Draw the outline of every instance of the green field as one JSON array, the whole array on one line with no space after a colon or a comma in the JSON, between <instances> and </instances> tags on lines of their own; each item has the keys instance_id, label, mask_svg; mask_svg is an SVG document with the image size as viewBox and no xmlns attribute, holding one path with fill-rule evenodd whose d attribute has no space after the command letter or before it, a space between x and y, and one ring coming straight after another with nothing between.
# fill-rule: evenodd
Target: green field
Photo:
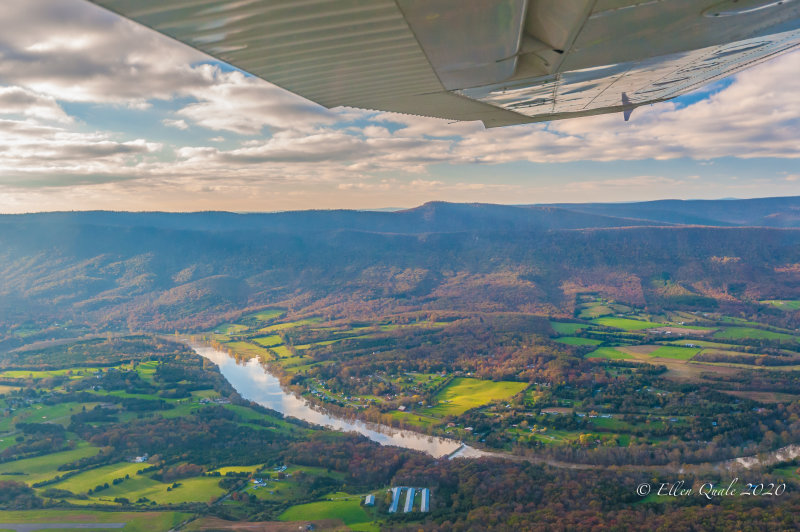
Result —
<instances>
[{"instance_id":1,"label":"green field","mask_svg":"<svg viewBox=\"0 0 800 532\"><path fill-rule=\"evenodd\" d=\"M689 360L702 350L699 348L693 348L673 346L662 346L650 353L650 357L675 359L684 360Z\"/></svg>"},{"instance_id":2,"label":"green field","mask_svg":"<svg viewBox=\"0 0 800 532\"><path fill-rule=\"evenodd\" d=\"M550 429L543 432L536 432L531 434L531 437L546 444L555 445L561 445L566 443L571 440L576 439L581 433L577 431L570 431L555 429Z\"/></svg>"},{"instance_id":3,"label":"green field","mask_svg":"<svg viewBox=\"0 0 800 532\"><path fill-rule=\"evenodd\" d=\"M736 345L736 344L723 343L719 342L710 342L710 341L691 339L693 340L675 340L663 343L666 345L683 346L690 344L698 346L704 348L720 348L724 349L732 347Z\"/></svg>"},{"instance_id":4,"label":"green field","mask_svg":"<svg viewBox=\"0 0 800 532\"><path fill-rule=\"evenodd\" d=\"M256 472L264 467L263 465L251 465L249 466L228 466L219 468L212 471L213 472L218 472L223 476L229 473L246 473L251 474Z\"/></svg>"},{"instance_id":5,"label":"green field","mask_svg":"<svg viewBox=\"0 0 800 532\"><path fill-rule=\"evenodd\" d=\"M247 330L248 328L247 326L239 324L229 324L220 325L213 330L222 334L234 334L242 332Z\"/></svg>"},{"instance_id":6,"label":"green field","mask_svg":"<svg viewBox=\"0 0 800 532\"><path fill-rule=\"evenodd\" d=\"M592 352L585 355L585 358L602 358L615 360L634 359L635 357L617 350L611 347L601 347Z\"/></svg>"},{"instance_id":7,"label":"green field","mask_svg":"<svg viewBox=\"0 0 800 532\"><path fill-rule=\"evenodd\" d=\"M361 531L375 531L379 530L378 526L372 524L372 519L361 505L361 496L354 496L346 499L314 502L291 507L278 517L281 521L317 520L328 519L341 519L350 529Z\"/></svg>"},{"instance_id":8,"label":"green field","mask_svg":"<svg viewBox=\"0 0 800 532\"><path fill-rule=\"evenodd\" d=\"M140 377L144 380L148 382L152 382L156 369L160 363L157 361L147 361L140 363L136 366L136 370Z\"/></svg>"},{"instance_id":9,"label":"green field","mask_svg":"<svg viewBox=\"0 0 800 532\"><path fill-rule=\"evenodd\" d=\"M245 317L251 317L256 319L260 321L269 321L284 315L286 311L283 309L266 309L264 310Z\"/></svg>"},{"instance_id":10,"label":"green field","mask_svg":"<svg viewBox=\"0 0 800 532\"><path fill-rule=\"evenodd\" d=\"M45 405L39 404L27 407L16 411L14 418L10 417L0 418L0 430L10 430L13 423L26 422L56 422L64 426L69 425L69 416L79 411L82 405L86 405L87 409L95 406L95 403L85 403L67 402L62 404L50 405Z\"/></svg>"},{"instance_id":11,"label":"green field","mask_svg":"<svg viewBox=\"0 0 800 532\"><path fill-rule=\"evenodd\" d=\"M626 318L608 317L593 319L592 323L603 326L615 328L630 331L634 331L660 327L664 327L665 324L646 321L643 321Z\"/></svg>"},{"instance_id":12,"label":"green field","mask_svg":"<svg viewBox=\"0 0 800 532\"><path fill-rule=\"evenodd\" d=\"M96 370L93 368L76 368L72 369L44 370L41 371L23 370L11 370L0 372L0 378L15 379L38 379L51 378L57 376L69 375L73 379L81 378Z\"/></svg>"},{"instance_id":13,"label":"green field","mask_svg":"<svg viewBox=\"0 0 800 532\"><path fill-rule=\"evenodd\" d=\"M128 524L120 530L124 532L166 532L179 524L190 516L190 514L175 512L112 512L85 510L57 510L39 509L34 512L28 511L0 511L0 522L7 523L100 523L112 523L123 522Z\"/></svg>"},{"instance_id":14,"label":"green field","mask_svg":"<svg viewBox=\"0 0 800 532\"><path fill-rule=\"evenodd\" d=\"M613 309L603 304L596 304L589 306L582 309L578 316L579 318L584 319L597 318L602 316L606 316L614 313Z\"/></svg>"},{"instance_id":15,"label":"green field","mask_svg":"<svg viewBox=\"0 0 800 532\"><path fill-rule=\"evenodd\" d=\"M572 337L568 336L566 337L562 337L555 340L556 341L563 344L580 346L589 345L599 345L603 341L594 339L577 337Z\"/></svg>"},{"instance_id":16,"label":"green field","mask_svg":"<svg viewBox=\"0 0 800 532\"><path fill-rule=\"evenodd\" d=\"M128 475L135 479L137 471L144 469L148 464L121 462L93 469L68 478L50 486L70 491L76 494L85 493L99 485L107 483L111 486L113 479L122 478Z\"/></svg>"},{"instance_id":17,"label":"green field","mask_svg":"<svg viewBox=\"0 0 800 532\"><path fill-rule=\"evenodd\" d=\"M264 347L271 347L279 345L283 343L283 340L277 335L271 335L269 336L253 338L252 337L252 341Z\"/></svg>"},{"instance_id":18,"label":"green field","mask_svg":"<svg viewBox=\"0 0 800 532\"><path fill-rule=\"evenodd\" d=\"M283 345L282 345L269 348L276 354L279 359L287 359L293 357L293 353L289 349L289 348Z\"/></svg>"},{"instance_id":19,"label":"green field","mask_svg":"<svg viewBox=\"0 0 800 532\"><path fill-rule=\"evenodd\" d=\"M207 502L213 497L218 497L224 494L225 490L219 487L219 477L195 477L178 480L179 486L173 488L171 483L163 483L143 475L138 475L94 494L92 498L102 500L112 500L119 497L123 497L133 501L143 497L160 504L176 504L192 502Z\"/></svg>"},{"instance_id":20,"label":"green field","mask_svg":"<svg viewBox=\"0 0 800 532\"><path fill-rule=\"evenodd\" d=\"M774 306L783 310L792 311L796 310L800 310L800 300L765 300L760 302L764 304L768 304Z\"/></svg>"},{"instance_id":21,"label":"green field","mask_svg":"<svg viewBox=\"0 0 800 532\"><path fill-rule=\"evenodd\" d=\"M426 409L426 414L442 417L446 416L459 415L473 408L485 405L493 401L510 398L528 387L528 383L505 381L496 382L471 378L456 378L441 391L437 395L438 404L430 409Z\"/></svg>"},{"instance_id":22,"label":"green field","mask_svg":"<svg viewBox=\"0 0 800 532\"><path fill-rule=\"evenodd\" d=\"M306 325L312 325L320 322L322 320L319 318L308 318L306 319L300 320L292 322L288 322L276 324L260 329L259 332L272 332L282 330L289 329Z\"/></svg>"},{"instance_id":23,"label":"green field","mask_svg":"<svg viewBox=\"0 0 800 532\"><path fill-rule=\"evenodd\" d=\"M441 421L437 418L433 418L426 415L418 414L415 412L410 412L394 411L390 414L395 418L408 424L420 427L426 427L436 425ZM428 412L434 409L426 409Z\"/></svg>"},{"instance_id":24,"label":"green field","mask_svg":"<svg viewBox=\"0 0 800 532\"><path fill-rule=\"evenodd\" d=\"M251 343L242 341L235 342L230 342L225 344L225 346L231 349L235 352L250 357L259 358L269 360L273 358L269 351L267 349Z\"/></svg>"},{"instance_id":25,"label":"green field","mask_svg":"<svg viewBox=\"0 0 800 532\"><path fill-rule=\"evenodd\" d=\"M551 326L558 334L563 335L572 335L579 331L588 327L589 326L585 324L566 322L562 322L550 321Z\"/></svg>"},{"instance_id":26,"label":"green field","mask_svg":"<svg viewBox=\"0 0 800 532\"><path fill-rule=\"evenodd\" d=\"M797 342L797 337L789 334L769 331L765 330L747 327L728 327L714 334L714 338L723 339L754 339L777 340L783 342Z\"/></svg>"},{"instance_id":27,"label":"green field","mask_svg":"<svg viewBox=\"0 0 800 532\"><path fill-rule=\"evenodd\" d=\"M79 445L76 449L54 453L37 457L14 461L0 464L0 475L13 473L6 478L32 483L51 479L58 474L58 467L85 457L93 456L99 452L99 448L86 445Z\"/></svg>"}]
</instances>

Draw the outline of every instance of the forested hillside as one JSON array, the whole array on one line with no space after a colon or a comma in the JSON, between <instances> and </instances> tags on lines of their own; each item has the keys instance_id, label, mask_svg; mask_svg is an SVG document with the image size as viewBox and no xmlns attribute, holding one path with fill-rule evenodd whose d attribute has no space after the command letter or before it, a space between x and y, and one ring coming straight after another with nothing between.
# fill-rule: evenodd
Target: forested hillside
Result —
<instances>
[{"instance_id":1,"label":"forested hillside","mask_svg":"<svg viewBox=\"0 0 800 532\"><path fill-rule=\"evenodd\" d=\"M166 214L162 213L58 213L0 216L0 317L5 333L30 321L60 321L117 329L191 330L209 327L254 307L280 303L296 313L313 312L332 317L418 310L522 311L565 316L574 314L574 294L588 291L649 309L715 307L742 313L764 308L759 300L800 298L800 230L759 227L654 226L635 220L547 208L436 204L394 213L326 211L249 215L225 213ZM797 324L797 313L772 310L783 325Z\"/></svg>"}]
</instances>

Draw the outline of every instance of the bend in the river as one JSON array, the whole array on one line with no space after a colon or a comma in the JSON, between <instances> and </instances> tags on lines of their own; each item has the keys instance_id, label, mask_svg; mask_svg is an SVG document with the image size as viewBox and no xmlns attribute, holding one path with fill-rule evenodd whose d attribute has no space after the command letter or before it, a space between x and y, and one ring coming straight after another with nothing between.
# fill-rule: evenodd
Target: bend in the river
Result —
<instances>
[{"instance_id":1,"label":"bend in the river","mask_svg":"<svg viewBox=\"0 0 800 532\"><path fill-rule=\"evenodd\" d=\"M189 345L200 355L216 364L222 374L242 397L283 414L314 424L346 432L357 432L382 445L391 445L425 452L435 457L476 457L493 455L454 440L426 435L408 430L401 430L379 424L347 419L331 415L314 408L307 400L283 389L278 378L268 372L266 368L255 358L241 364L226 352L209 346L191 343Z\"/></svg>"},{"instance_id":2,"label":"bend in the river","mask_svg":"<svg viewBox=\"0 0 800 532\"><path fill-rule=\"evenodd\" d=\"M455 440L422 434L411 430L402 430L379 424L339 417L320 411L305 399L283 389L278 378L273 375L255 358L241 364L228 353L207 345L189 343L190 347L200 355L216 364L222 374L242 397L288 416L303 420L307 422L345 432L356 432L382 445L396 446L425 452L435 457L459 457L472 458L486 456L543 463L556 467L575 468L600 468L595 465L563 462L539 457L524 457L507 454L482 451ZM759 465L773 464L793 459L800 455L800 446L791 445L757 456L751 456L698 465L710 466L719 469L749 469ZM672 466L645 466L638 469L668 469Z\"/></svg>"}]
</instances>

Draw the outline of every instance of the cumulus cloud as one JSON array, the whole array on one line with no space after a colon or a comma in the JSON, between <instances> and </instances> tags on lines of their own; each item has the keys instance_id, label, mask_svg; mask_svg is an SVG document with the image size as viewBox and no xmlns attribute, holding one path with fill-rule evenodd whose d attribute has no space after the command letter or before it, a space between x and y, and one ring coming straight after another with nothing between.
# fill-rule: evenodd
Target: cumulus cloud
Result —
<instances>
[{"instance_id":1,"label":"cumulus cloud","mask_svg":"<svg viewBox=\"0 0 800 532\"><path fill-rule=\"evenodd\" d=\"M320 124L332 124L336 119L335 115L323 107L308 101L257 78L247 77L239 71L224 72L217 67L210 65L202 65L194 68L201 73L207 84L200 86L189 86L181 88L180 93L194 97L197 101L182 108L177 114L189 119L196 124L213 130L228 131L245 135L259 135L265 127L306 131Z\"/></svg>"},{"instance_id":2,"label":"cumulus cloud","mask_svg":"<svg viewBox=\"0 0 800 532\"><path fill-rule=\"evenodd\" d=\"M52 96L42 95L22 87L13 86L9 87L0 87L0 113L10 115L16 114L46 121L63 122L67 123L72 122L72 118L65 112Z\"/></svg>"},{"instance_id":3,"label":"cumulus cloud","mask_svg":"<svg viewBox=\"0 0 800 532\"><path fill-rule=\"evenodd\" d=\"M202 54L84 1L68 0L29 0L25 2L8 2L0 12L0 80L7 84L25 86L63 101L126 103L141 103L152 98L170 98L180 86L202 83L202 75L191 68L191 63L207 59Z\"/></svg>"},{"instance_id":4,"label":"cumulus cloud","mask_svg":"<svg viewBox=\"0 0 800 532\"><path fill-rule=\"evenodd\" d=\"M185 120L179 119L181 120L171 119L163 119L162 122L165 126L169 127L173 127L182 130L187 130L189 127Z\"/></svg>"},{"instance_id":5,"label":"cumulus cloud","mask_svg":"<svg viewBox=\"0 0 800 532\"><path fill-rule=\"evenodd\" d=\"M162 149L162 145L142 139L120 140L99 132L80 132L69 130L70 122L58 113L35 113L32 118L14 119L0 116L0 184L27 187L54 186L66 186L78 183L94 183L136 178L146 175L145 169L148 163ZM55 123L42 123L40 116L45 116Z\"/></svg>"}]
</instances>

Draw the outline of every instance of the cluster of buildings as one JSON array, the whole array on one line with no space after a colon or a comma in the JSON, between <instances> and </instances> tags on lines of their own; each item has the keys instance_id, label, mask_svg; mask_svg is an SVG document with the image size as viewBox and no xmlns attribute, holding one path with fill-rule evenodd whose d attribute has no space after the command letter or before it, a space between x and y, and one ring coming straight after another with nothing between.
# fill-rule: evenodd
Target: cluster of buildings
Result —
<instances>
[{"instance_id":1,"label":"cluster of buildings","mask_svg":"<svg viewBox=\"0 0 800 532\"><path fill-rule=\"evenodd\" d=\"M219 405L230 404L230 400L229 400L225 398L201 398L198 402L201 404L217 404Z\"/></svg>"},{"instance_id":2,"label":"cluster of buildings","mask_svg":"<svg viewBox=\"0 0 800 532\"><path fill-rule=\"evenodd\" d=\"M397 513L404 489L406 493L405 502L403 508L404 513L409 513L413 511L416 494L419 492L421 498L419 512L428 512L430 509L430 490L427 488L420 488L400 486L391 488L392 500L388 512L391 513ZM374 504L374 496L371 503Z\"/></svg>"}]
</instances>

